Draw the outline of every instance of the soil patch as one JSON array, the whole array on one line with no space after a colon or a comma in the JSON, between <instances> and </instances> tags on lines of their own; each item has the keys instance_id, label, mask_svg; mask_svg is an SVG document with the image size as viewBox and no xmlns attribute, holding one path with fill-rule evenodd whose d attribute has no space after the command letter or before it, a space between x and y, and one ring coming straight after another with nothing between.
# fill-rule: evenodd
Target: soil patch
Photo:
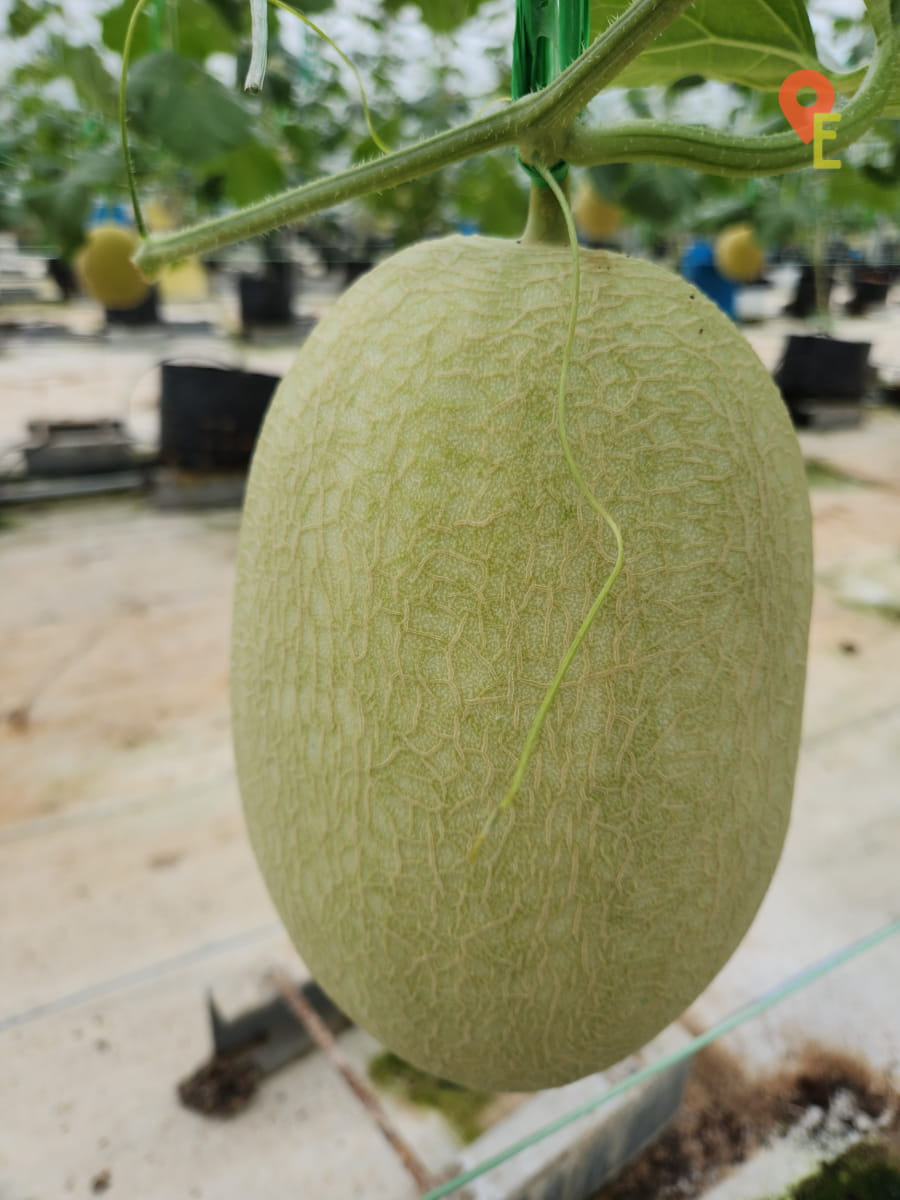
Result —
<instances>
[{"instance_id":1,"label":"soil patch","mask_svg":"<svg viewBox=\"0 0 900 1200\"><path fill-rule=\"evenodd\" d=\"M743 1162L759 1147L804 1121L813 1135L819 1129L835 1132L835 1125L847 1132L871 1128L875 1121L894 1126L900 1112L900 1097L888 1082L865 1063L846 1054L812 1045L802 1052L795 1064L767 1077L748 1076L738 1059L722 1048L713 1045L696 1056L679 1116L660 1138L615 1181L598 1191L593 1200L689 1200L700 1195L726 1168Z\"/></svg>"},{"instance_id":2,"label":"soil patch","mask_svg":"<svg viewBox=\"0 0 900 1200\"><path fill-rule=\"evenodd\" d=\"M256 1092L261 1075L258 1067L244 1058L216 1056L178 1085L178 1096L185 1107L206 1116L229 1117L236 1115L245 1109Z\"/></svg>"}]
</instances>

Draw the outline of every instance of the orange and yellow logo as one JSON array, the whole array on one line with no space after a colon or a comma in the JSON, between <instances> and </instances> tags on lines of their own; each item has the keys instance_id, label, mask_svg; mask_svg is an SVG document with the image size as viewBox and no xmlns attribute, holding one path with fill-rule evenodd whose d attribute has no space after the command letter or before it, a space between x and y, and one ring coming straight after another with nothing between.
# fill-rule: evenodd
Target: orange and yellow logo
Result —
<instances>
[{"instance_id":1,"label":"orange and yellow logo","mask_svg":"<svg viewBox=\"0 0 900 1200\"><path fill-rule=\"evenodd\" d=\"M794 72L785 79L779 91L779 101L782 111L796 133L806 143L813 142L813 167L820 169L840 169L840 159L824 157L823 142L837 138L837 131L827 127L841 121L841 114L833 110L835 95L834 87L826 77L816 70L805 69ZM798 99L798 93L804 89L811 89L816 93L814 101L809 104L802 104Z\"/></svg>"}]
</instances>

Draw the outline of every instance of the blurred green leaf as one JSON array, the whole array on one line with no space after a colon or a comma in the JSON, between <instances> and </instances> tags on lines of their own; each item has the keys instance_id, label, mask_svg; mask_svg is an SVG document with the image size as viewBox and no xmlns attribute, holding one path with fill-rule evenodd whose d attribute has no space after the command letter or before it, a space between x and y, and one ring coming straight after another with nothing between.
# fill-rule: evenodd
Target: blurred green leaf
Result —
<instances>
[{"instance_id":1,"label":"blurred green leaf","mask_svg":"<svg viewBox=\"0 0 900 1200\"><path fill-rule=\"evenodd\" d=\"M475 222L482 233L490 236L509 237L521 235L527 216L528 194L523 175L514 155L495 154L470 160L463 165L452 189L452 193L460 217Z\"/></svg>"},{"instance_id":2,"label":"blurred green leaf","mask_svg":"<svg viewBox=\"0 0 900 1200\"><path fill-rule=\"evenodd\" d=\"M114 118L117 111L117 84L95 49L88 45L71 45L62 36L56 35L48 41L45 50L15 70L12 77L14 85L23 89L35 85L42 86L62 78L70 81L81 106L86 112L106 118Z\"/></svg>"},{"instance_id":3,"label":"blurred green leaf","mask_svg":"<svg viewBox=\"0 0 900 1200\"><path fill-rule=\"evenodd\" d=\"M704 85L707 81L703 75L692 74L694 75L687 75L673 81L668 87L668 91L671 95L676 96Z\"/></svg>"},{"instance_id":4,"label":"blurred green leaf","mask_svg":"<svg viewBox=\"0 0 900 1200\"><path fill-rule=\"evenodd\" d=\"M250 114L234 95L193 61L171 52L145 55L137 61L129 75L128 106L131 123L138 134L165 146L170 154L189 163L204 164L249 142L254 135Z\"/></svg>"},{"instance_id":5,"label":"blurred green leaf","mask_svg":"<svg viewBox=\"0 0 900 1200\"><path fill-rule=\"evenodd\" d=\"M215 52L232 53L236 50L236 34L219 10L204 0L179 0L174 20L161 23L162 30L171 30L172 48L184 56L202 61ZM104 13L101 19L102 40L105 46L119 54L123 51L127 29L136 0L123 0L120 4ZM155 18L150 4L139 16L132 44L132 61L144 55L161 50L163 45L156 44Z\"/></svg>"},{"instance_id":6,"label":"blurred green leaf","mask_svg":"<svg viewBox=\"0 0 900 1200\"><path fill-rule=\"evenodd\" d=\"M688 213L692 215L704 192L709 190L709 184L703 175L682 168L661 166L651 163L620 164L591 168L588 173L597 192L605 199L623 207L635 217L651 224L659 230L677 227Z\"/></svg>"},{"instance_id":7,"label":"blurred green leaf","mask_svg":"<svg viewBox=\"0 0 900 1200\"><path fill-rule=\"evenodd\" d=\"M284 169L276 154L264 145L255 141L230 152L219 159L207 164L210 176L221 178L221 198L239 206L253 203L284 187L286 182Z\"/></svg>"},{"instance_id":8,"label":"blurred green leaf","mask_svg":"<svg viewBox=\"0 0 900 1200\"><path fill-rule=\"evenodd\" d=\"M883 115L887 117L900 117L900 49L896 56L894 76L894 81L888 102Z\"/></svg>"},{"instance_id":9,"label":"blurred green leaf","mask_svg":"<svg viewBox=\"0 0 900 1200\"><path fill-rule=\"evenodd\" d=\"M857 170L845 162L841 169L827 172L827 190L829 207L833 210L861 210L889 215L897 215L897 186L895 182L881 182L864 168Z\"/></svg>"},{"instance_id":10,"label":"blurred green leaf","mask_svg":"<svg viewBox=\"0 0 900 1200\"><path fill-rule=\"evenodd\" d=\"M47 17L54 14L58 14L62 11L57 4L41 0L35 4L31 4L26 0L16 0L7 16L7 33L14 38L23 37L29 33Z\"/></svg>"},{"instance_id":11,"label":"blurred green leaf","mask_svg":"<svg viewBox=\"0 0 900 1200\"><path fill-rule=\"evenodd\" d=\"M78 247L83 239L83 232L93 200L100 194L111 191L117 193L123 188L124 182L121 156L117 147L112 146L101 150L80 154L74 164L55 180L33 185L25 192L26 207L33 210L53 236L63 256L67 256Z\"/></svg>"},{"instance_id":12,"label":"blurred green leaf","mask_svg":"<svg viewBox=\"0 0 900 1200\"><path fill-rule=\"evenodd\" d=\"M642 90L636 89L629 89L625 94L625 100L632 115L640 119L652 119L653 115L646 93Z\"/></svg>"},{"instance_id":13,"label":"blurred green leaf","mask_svg":"<svg viewBox=\"0 0 900 1200\"><path fill-rule=\"evenodd\" d=\"M718 0L698 0L616 78L617 85L633 87L672 84L688 75L746 84L756 88L777 89L789 73L804 68L821 69L817 59L816 44L803 0L744 0L731 4ZM591 0L592 32L595 37L628 7L628 0Z\"/></svg>"},{"instance_id":14,"label":"blurred green leaf","mask_svg":"<svg viewBox=\"0 0 900 1200\"><path fill-rule=\"evenodd\" d=\"M412 2L419 10L424 22L434 32L444 34L452 32L475 14L480 6L481 0L383 0L384 11L390 15L395 15L405 6Z\"/></svg>"}]
</instances>

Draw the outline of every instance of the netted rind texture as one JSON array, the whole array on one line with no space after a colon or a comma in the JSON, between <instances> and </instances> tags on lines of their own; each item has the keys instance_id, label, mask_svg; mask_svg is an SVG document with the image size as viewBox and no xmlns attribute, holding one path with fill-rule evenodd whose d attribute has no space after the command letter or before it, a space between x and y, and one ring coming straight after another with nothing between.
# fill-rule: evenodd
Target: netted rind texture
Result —
<instances>
[{"instance_id":1,"label":"netted rind texture","mask_svg":"<svg viewBox=\"0 0 900 1200\"><path fill-rule=\"evenodd\" d=\"M565 249L451 236L405 250L359 281L316 327L276 394L255 454L242 524L233 636L233 715L237 765L251 840L277 908L311 972L347 1013L403 1058L457 1082L490 1089L526 1090L561 1084L615 1062L645 1043L691 1002L735 950L764 895L786 834L799 739L811 584L810 518L802 460L783 403L762 365L735 327L694 289L657 266L605 252L586 252L567 409L573 454L589 485L622 527L625 565L551 707L519 792L473 862L467 852L510 783L530 724L571 640L614 564L613 536L574 485L555 428L555 407L570 294L571 262Z\"/></svg>"}]
</instances>

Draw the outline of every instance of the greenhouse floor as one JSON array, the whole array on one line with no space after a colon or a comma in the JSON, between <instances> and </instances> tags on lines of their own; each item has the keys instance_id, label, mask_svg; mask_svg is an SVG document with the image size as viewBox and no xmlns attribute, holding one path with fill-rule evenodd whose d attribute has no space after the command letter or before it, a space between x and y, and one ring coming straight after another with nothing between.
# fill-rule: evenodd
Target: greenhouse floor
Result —
<instances>
[{"instance_id":1,"label":"greenhouse floor","mask_svg":"<svg viewBox=\"0 0 900 1200\"><path fill-rule=\"evenodd\" d=\"M272 996L269 972L279 966L299 980L304 972L277 921L246 842L232 766L228 710L228 630L238 511L164 512L131 495L0 509L0 904L5 919L0 965L0 1032L5 1066L0 1082L0 1200L54 1200L71 1195L278 1200L285 1196L405 1200L416 1192L399 1161L325 1058L315 1053L266 1082L245 1112L228 1121L204 1118L180 1106L175 1086L209 1056L208 989L232 1012ZM876 409L859 429L800 435L811 469L816 555L816 585L803 744L793 820L783 860L755 924L732 960L687 1015L684 1028L695 1034L814 962L900 915L900 410ZM120 415L148 445L155 438L157 377L152 368L161 358L196 357L281 372L293 356L288 344L246 347L211 334L120 335L106 343L11 336L0 356L0 449L21 440L27 418ZM900 1083L900 938L893 938L741 1027L728 1043L752 1069L766 1070L814 1042L862 1057ZM456 1144L441 1117L386 1101L422 1158L437 1171L452 1158ZM841 325L838 332L873 341L873 357L883 368L900 369L900 305ZM767 365L773 366L785 333L803 328L778 318L746 330ZM376 1046L357 1029L340 1042L361 1069ZM77 316L88 331L90 309Z\"/></svg>"}]
</instances>

